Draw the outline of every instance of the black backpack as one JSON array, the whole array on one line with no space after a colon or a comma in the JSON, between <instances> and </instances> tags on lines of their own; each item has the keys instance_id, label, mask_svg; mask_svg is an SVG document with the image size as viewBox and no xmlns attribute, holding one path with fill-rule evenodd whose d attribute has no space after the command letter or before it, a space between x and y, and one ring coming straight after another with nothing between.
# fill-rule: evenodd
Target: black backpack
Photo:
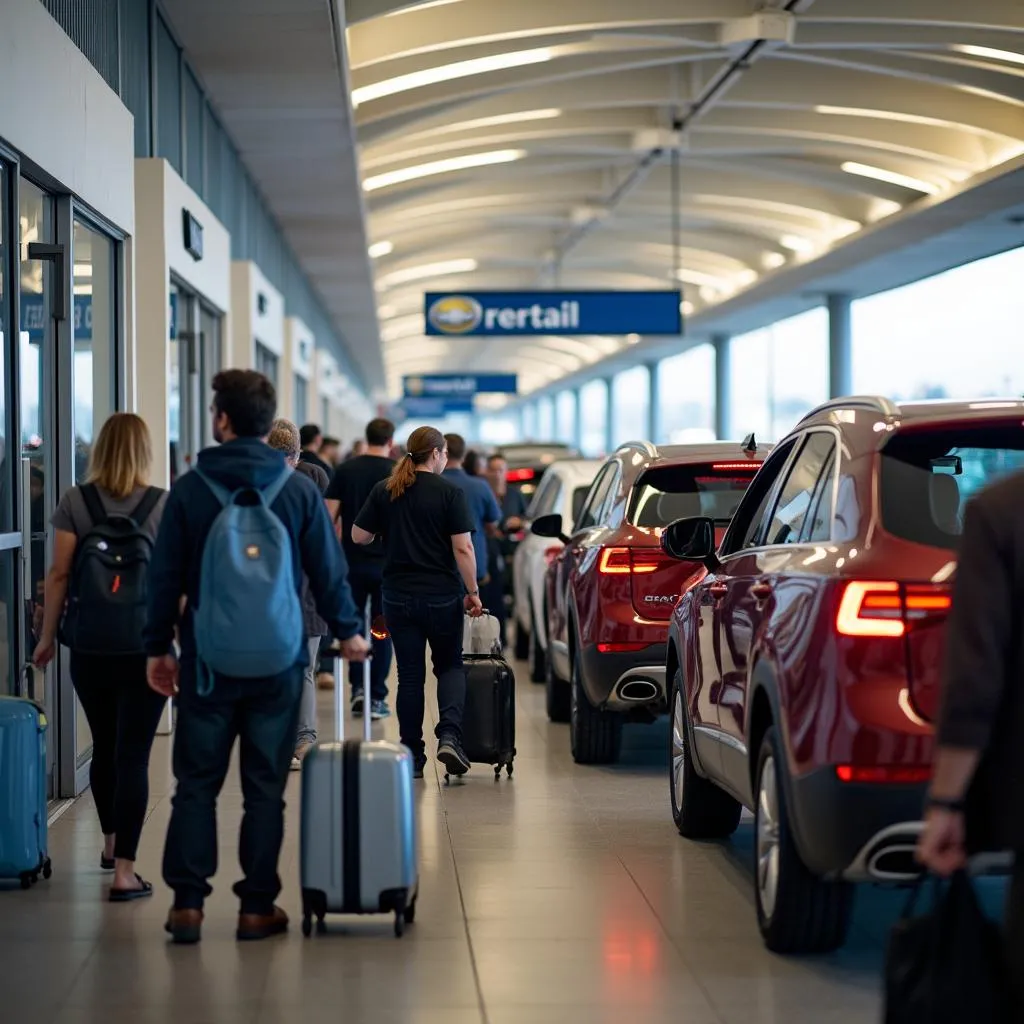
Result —
<instances>
[{"instance_id":1,"label":"black backpack","mask_svg":"<svg viewBox=\"0 0 1024 1024\"><path fill-rule=\"evenodd\" d=\"M146 622L149 566L154 544L141 528L157 506L164 492L160 488L149 487L131 514L107 514L95 484L85 484L80 489L92 526L77 544L70 579L68 598L60 632L60 641L74 652L97 655L140 655L144 653L142 634Z\"/></svg>"}]
</instances>

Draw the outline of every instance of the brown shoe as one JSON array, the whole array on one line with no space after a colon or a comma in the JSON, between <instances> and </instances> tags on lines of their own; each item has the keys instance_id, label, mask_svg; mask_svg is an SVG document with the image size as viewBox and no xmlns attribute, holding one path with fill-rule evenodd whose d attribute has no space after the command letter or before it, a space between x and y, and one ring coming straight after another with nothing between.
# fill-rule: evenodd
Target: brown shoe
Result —
<instances>
[{"instance_id":1,"label":"brown shoe","mask_svg":"<svg viewBox=\"0 0 1024 1024\"><path fill-rule=\"evenodd\" d=\"M321 672L317 674L317 684L319 689L326 690L332 690L334 687L334 673Z\"/></svg>"},{"instance_id":2,"label":"brown shoe","mask_svg":"<svg viewBox=\"0 0 1024 1024\"><path fill-rule=\"evenodd\" d=\"M259 941L286 932L288 927L289 920L287 915L281 908L274 906L272 913L266 915L239 913L236 937L239 941Z\"/></svg>"},{"instance_id":3,"label":"brown shoe","mask_svg":"<svg viewBox=\"0 0 1024 1024\"><path fill-rule=\"evenodd\" d=\"M194 944L199 942L201 938L201 929L204 918L203 910L193 909L171 909L164 929L171 935L174 943L179 944Z\"/></svg>"}]
</instances>

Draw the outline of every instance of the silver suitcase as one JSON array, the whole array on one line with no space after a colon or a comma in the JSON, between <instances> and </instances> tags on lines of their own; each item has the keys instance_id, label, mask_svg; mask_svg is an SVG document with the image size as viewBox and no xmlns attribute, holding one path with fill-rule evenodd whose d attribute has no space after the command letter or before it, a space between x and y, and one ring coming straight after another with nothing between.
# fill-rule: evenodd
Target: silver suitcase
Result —
<instances>
[{"instance_id":1,"label":"silver suitcase","mask_svg":"<svg viewBox=\"0 0 1024 1024\"><path fill-rule=\"evenodd\" d=\"M404 746L371 739L369 661L364 666L364 738L345 741L340 659L335 660L335 710L337 743L315 745L303 762L302 781L300 855L303 910L302 933L309 937L315 916L319 933L325 931L325 914L394 914L394 931L399 938L414 919L418 886L418 869L411 752Z\"/></svg>"}]
</instances>

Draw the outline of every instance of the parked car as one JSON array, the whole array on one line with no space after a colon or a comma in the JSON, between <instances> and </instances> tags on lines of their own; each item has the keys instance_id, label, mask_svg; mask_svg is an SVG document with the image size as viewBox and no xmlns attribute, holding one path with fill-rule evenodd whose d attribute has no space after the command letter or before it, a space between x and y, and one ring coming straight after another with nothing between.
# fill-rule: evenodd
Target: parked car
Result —
<instances>
[{"instance_id":1,"label":"parked car","mask_svg":"<svg viewBox=\"0 0 1024 1024\"><path fill-rule=\"evenodd\" d=\"M556 514L535 519L531 529L540 537L561 539L565 546L553 559L546 576L544 618L547 624L547 707L552 720L569 720L572 753L578 764L612 763L618 758L623 720L652 721L666 709L665 642L670 613L683 591L706 571L699 563L680 565L660 550L661 529L685 514L708 514L724 530L763 457L751 437L746 445L731 443L659 447L641 441L621 447L602 467L573 526L571 538L564 535L563 517Z\"/></svg>"},{"instance_id":2,"label":"parked car","mask_svg":"<svg viewBox=\"0 0 1024 1024\"><path fill-rule=\"evenodd\" d=\"M563 547L559 538L543 538L528 531L514 554L513 571L514 612L516 624L515 654L521 660L529 660L531 681L540 683L545 681L547 639L544 619L541 613L544 606L544 579L547 567ZM527 524L537 518L555 513L561 516L564 523L575 523L594 478L601 465L599 460L566 460L555 462L544 474L527 512Z\"/></svg>"},{"instance_id":3,"label":"parked car","mask_svg":"<svg viewBox=\"0 0 1024 1024\"><path fill-rule=\"evenodd\" d=\"M905 881L918 873L913 857L933 754L932 720L938 696L942 645L964 503L980 486L1024 465L1024 402L895 404L883 398L849 398L828 403L807 416L765 461L719 545L709 519L688 519L671 525L663 537L664 548L689 566L702 560L710 571L683 596L671 619L665 672L671 682L671 805L676 827L688 839L726 837L736 829L743 805L755 811L755 906L760 930L769 949L790 953L826 951L842 946L850 923L855 881Z\"/></svg>"}]
</instances>

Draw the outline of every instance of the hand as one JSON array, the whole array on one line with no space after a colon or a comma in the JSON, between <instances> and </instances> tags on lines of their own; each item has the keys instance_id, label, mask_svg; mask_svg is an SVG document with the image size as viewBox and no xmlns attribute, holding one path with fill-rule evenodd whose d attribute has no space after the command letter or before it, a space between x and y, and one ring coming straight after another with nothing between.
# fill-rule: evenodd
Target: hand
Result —
<instances>
[{"instance_id":1,"label":"hand","mask_svg":"<svg viewBox=\"0 0 1024 1024\"><path fill-rule=\"evenodd\" d=\"M483 607L479 595L467 595L464 600L465 611L473 618L480 617L483 613Z\"/></svg>"},{"instance_id":2,"label":"hand","mask_svg":"<svg viewBox=\"0 0 1024 1024\"><path fill-rule=\"evenodd\" d=\"M147 661L147 680L149 687L159 694L167 698L172 698L178 693L179 665L177 659L173 654L169 653L159 657L150 657Z\"/></svg>"},{"instance_id":3,"label":"hand","mask_svg":"<svg viewBox=\"0 0 1024 1024\"><path fill-rule=\"evenodd\" d=\"M40 670L44 669L53 659L55 654L55 642L52 640L47 641L42 638L38 643L32 657L32 662L35 667Z\"/></svg>"},{"instance_id":4,"label":"hand","mask_svg":"<svg viewBox=\"0 0 1024 1024\"><path fill-rule=\"evenodd\" d=\"M340 651L343 658L349 661L361 662L367 660L371 651L371 645L365 638L358 634L340 642Z\"/></svg>"},{"instance_id":5,"label":"hand","mask_svg":"<svg viewBox=\"0 0 1024 1024\"><path fill-rule=\"evenodd\" d=\"M523 520L517 516L512 516L505 520L505 524L506 532L517 532L523 528Z\"/></svg>"},{"instance_id":6,"label":"hand","mask_svg":"<svg viewBox=\"0 0 1024 1024\"><path fill-rule=\"evenodd\" d=\"M940 877L948 877L957 870L966 867L965 835L963 813L937 807L933 807L927 812L924 830L919 839L916 854L917 859L921 864Z\"/></svg>"}]
</instances>

